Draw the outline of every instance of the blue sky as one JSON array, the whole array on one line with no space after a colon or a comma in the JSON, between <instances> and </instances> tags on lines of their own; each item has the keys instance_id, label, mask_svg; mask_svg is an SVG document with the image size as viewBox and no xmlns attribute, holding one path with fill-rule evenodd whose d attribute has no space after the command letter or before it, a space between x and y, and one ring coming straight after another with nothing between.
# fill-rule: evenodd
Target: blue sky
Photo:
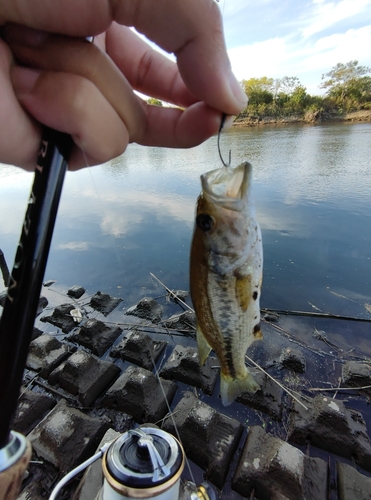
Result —
<instances>
[{"instance_id":1,"label":"blue sky","mask_svg":"<svg viewBox=\"0 0 371 500\"><path fill-rule=\"evenodd\" d=\"M320 94L324 91L319 88L322 74L327 72L339 62L345 63L356 58L361 65L371 66L371 0L220 0L219 5L223 16L226 42L233 69L239 80L265 76L275 78L286 76L297 76L310 94Z\"/></svg>"}]
</instances>

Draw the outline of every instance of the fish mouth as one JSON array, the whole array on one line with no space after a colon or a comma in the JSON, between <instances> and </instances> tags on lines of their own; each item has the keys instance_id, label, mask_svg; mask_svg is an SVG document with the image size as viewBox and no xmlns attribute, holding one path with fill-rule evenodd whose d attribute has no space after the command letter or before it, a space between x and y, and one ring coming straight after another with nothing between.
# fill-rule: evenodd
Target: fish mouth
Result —
<instances>
[{"instance_id":1,"label":"fish mouth","mask_svg":"<svg viewBox=\"0 0 371 500\"><path fill-rule=\"evenodd\" d=\"M248 198L249 189L251 185L252 167L250 163L245 162L234 168L228 167L223 167L206 173L201 176L201 180L204 196L210 199L210 201L230 210L242 211Z\"/></svg>"}]
</instances>

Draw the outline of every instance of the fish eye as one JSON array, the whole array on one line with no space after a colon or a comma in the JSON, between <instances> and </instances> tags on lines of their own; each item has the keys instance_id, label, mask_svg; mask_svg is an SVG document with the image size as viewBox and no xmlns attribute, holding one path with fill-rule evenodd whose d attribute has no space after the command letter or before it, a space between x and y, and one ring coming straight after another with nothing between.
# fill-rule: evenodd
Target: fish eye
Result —
<instances>
[{"instance_id":1,"label":"fish eye","mask_svg":"<svg viewBox=\"0 0 371 500\"><path fill-rule=\"evenodd\" d=\"M202 231L206 232L210 230L215 226L215 223L214 218L207 214L199 214L196 218L196 223L197 225Z\"/></svg>"}]
</instances>

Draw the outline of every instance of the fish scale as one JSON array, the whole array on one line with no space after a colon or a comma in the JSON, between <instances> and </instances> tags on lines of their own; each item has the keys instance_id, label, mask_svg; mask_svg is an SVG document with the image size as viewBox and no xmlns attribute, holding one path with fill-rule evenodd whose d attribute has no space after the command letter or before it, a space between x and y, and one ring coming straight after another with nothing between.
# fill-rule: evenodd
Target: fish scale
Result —
<instances>
[{"instance_id":1,"label":"fish scale","mask_svg":"<svg viewBox=\"0 0 371 500\"><path fill-rule=\"evenodd\" d=\"M196 314L197 326L197 335L200 363L204 363L211 349L215 350L221 365L221 394L223 404L228 405L242 392L255 392L260 388L245 365L245 356L247 348L256 340L262 338L260 327L260 294L262 278L262 245L260 228L255 218L255 214L251 198L251 184L252 166L246 162L233 169L229 167L211 171L201 176L203 190L198 200L196 219L191 248L190 271L191 294Z\"/></svg>"}]
</instances>

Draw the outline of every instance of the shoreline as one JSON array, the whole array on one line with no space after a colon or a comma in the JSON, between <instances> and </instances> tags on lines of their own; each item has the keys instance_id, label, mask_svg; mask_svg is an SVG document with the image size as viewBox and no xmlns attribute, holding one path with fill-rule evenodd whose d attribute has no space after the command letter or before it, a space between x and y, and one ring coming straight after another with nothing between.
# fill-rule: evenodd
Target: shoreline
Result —
<instances>
[{"instance_id":1,"label":"shoreline","mask_svg":"<svg viewBox=\"0 0 371 500\"><path fill-rule=\"evenodd\" d=\"M266 116L262 117L256 116L251 116L238 119L238 117L233 124L233 127L237 128L248 127L273 126L280 126L296 124L315 124L337 122L371 122L371 110L362 110L337 115L318 111L314 112L308 112L303 115L292 115L284 117L280 117Z\"/></svg>"}]
</instances>

